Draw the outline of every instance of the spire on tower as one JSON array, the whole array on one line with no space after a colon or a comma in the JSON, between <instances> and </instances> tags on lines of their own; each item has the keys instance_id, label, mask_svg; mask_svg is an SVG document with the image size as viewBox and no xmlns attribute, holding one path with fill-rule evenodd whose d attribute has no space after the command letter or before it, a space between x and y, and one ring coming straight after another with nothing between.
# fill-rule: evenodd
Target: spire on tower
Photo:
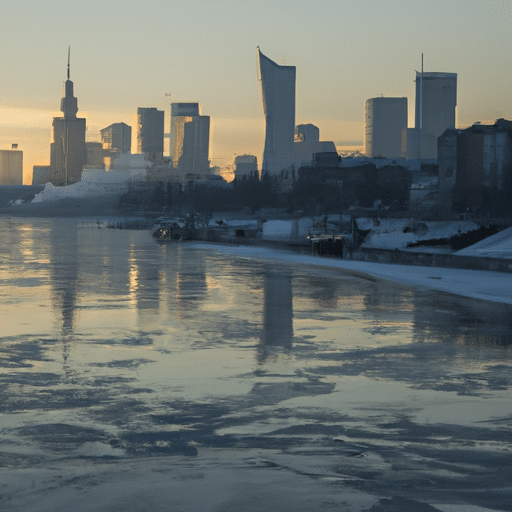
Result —
<instances>
[{"instance_id":1,"label":"spire on tower","mask_svg":"<svg viewBox=\"0 0 512 512\"><path fill-rule=\"evenodd\" d=\"M70 46L68 46L68 54L67 75L67 79L65 83L64 92L64 96L61 101L61 110L64 114L64 118L75 118L78 110L77 104L77 100L74 96L73 91L73 83L70 79Z\"/></svg>"}]
</instances>

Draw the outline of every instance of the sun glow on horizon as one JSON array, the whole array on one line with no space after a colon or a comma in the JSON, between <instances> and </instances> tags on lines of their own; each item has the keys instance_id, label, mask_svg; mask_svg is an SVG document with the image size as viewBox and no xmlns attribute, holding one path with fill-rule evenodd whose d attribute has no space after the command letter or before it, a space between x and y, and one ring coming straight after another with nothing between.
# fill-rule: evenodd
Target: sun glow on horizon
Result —
<instances>
[{"instance_id":1,"label":"sun glow on horizon","mask_svg":"<svg viewBox=\"0 0 512 512\"><path fill-rule=\"evenodd\" d=\"M5 107L0 107L0 126L4 126L10 129L18 127L28 127L33 128L46 127L51 124L51 119L57 115L53 110L23 108Z\"/></svg>"}]
</instances>

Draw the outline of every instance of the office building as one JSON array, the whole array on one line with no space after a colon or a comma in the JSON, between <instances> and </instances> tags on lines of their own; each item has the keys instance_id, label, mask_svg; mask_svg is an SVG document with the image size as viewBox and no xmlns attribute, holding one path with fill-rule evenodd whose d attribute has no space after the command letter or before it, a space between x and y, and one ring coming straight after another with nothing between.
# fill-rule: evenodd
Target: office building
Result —
<instances>
[{"instance_id":1,"label":"office building","mask_svg":"<svg viewBox=\"0 0 512 512\"><path fill-rule=\"evenodd\" d=\"M257 165L257 157L253 155L244 154L246 155L237 155L234 161L235 167L234 173L235 175L235 179L246 179L250 177L259 177Z\"/></svg>"},{"instance_id":2,"label":"office building","mask_svg":"<svg viewBox=\"0 0 512 512\"><path fill-rule=\"evenodd\" d=\"M303 124L295 126L295 141L298 142L306 141L307 142L319 142L320 138L319 129L316 125L310 124Z\"/></svg>"},{"instance_id":3,"label":"office building","mask_svg":"<svg viewBox=\"0 0 512 512\"><path fill-rule=\"evenodd\" d=\"M509 215L512 210L510 203L510 193L512 189L512 120L499 119L492 125L484 125L477 123L464 130L447 129L438 140L440 204L447 212L453 208L464 213L466 210L477 211L484 209L497 215Z\"/></svg>"},{"instance_id":4,"label":"office building","mask_svg":"<svg viewBox=\"0 0 512 512\"><path fill-rule=\"evenodd\" d=\"M400 158L402 154L402 131L407 128L407 98L403 97L398 98L394 97L377 97L366 100L365 105L364 153L367 158L384 158L393 159Z\"/></svg>"},{"instance_id":5,"label":"office building","mask_svg":"<svg viewBox=\"0 0 512 512\"><path fill-rule=\"evenodd\" d=\"M200 115L200 110L199 103L171 103L170 126L169 149L169 155L172 161L173 158L175 141L175 122L177 117L190 116L196 117Z\"/></svg>"},{"instance_id":6,"label":"office building","mask_svg":"<svg viewBox=\"0 0 512 512\"><path fill-rule=\"evenodd\" d=\"M86 156L84 166L90 169L105 169L104 161L104 157L103 142L86 142Z\"/></svg>"},{"instance_id":7,"label":"office building","mask_svg":"<svg viewBox=\"0 0 512 512\"><path fill-rule=\"evenodd\" d=\"M264 114L265 118L265 140L262 167L262 174L279 175L281 171L289 169L294 162L295 158L294 136L295 132L295 93L296 71L295 66L280 66L261 53L259 46L257 50L258 70L258 77L261 82Z\"/></svg>"},{"instance_id":8,"label":"office building","mask_svg":"<svg viewBox=\"0 0 512 512\"><path fill-rule=\"evenodd\" d=\"M12 149L8 150L0 150L0 185L23 185L23 152L17 149L17 145L14 143Z\"/></svg>"},{"instance_id":9,"label":"office building","mask_svg":"<svg viewBox=\"0 0 512 512\"><path fill-rule=\"evenodd\" d=\"M135 122L136 130L136 151L140 154L144 154L152 161L163 158L164 124L164 111L157 110L156 108L138 108Z\"/></svg>"},{"instance_id":10,"label":"office building","mask_svg":"<svg viewBox=\"0 0 512 512\"><path fill-rule=\"evenodd\" d=\"M73 92L73 83L70 79L70 66L68 53L67 79L64 86L64 96L61 101L61 109L63 116L53 118L53 139L51 145L49 181L56 186L63 186L80 181L85 159L85 141L86 119L76 117L78 109L77 100Z\"/></svg>"},{"instance_id":11,"label":"office building","mask_svg":"<svg viewBox=\"0 0 512 512\"><path fill-rule=\"evenodd\" d=\"M336 155L336 162L337 160L337 153L335 145L332 141L320 141L320 132L319 128L312 124L308 123L295 126L294 158L295 170L303 166L310 166L317 157L317 155L328 153Z\"/></svg>"},{"instance_id":12,"label":"office building","mask_svg":"<svg viewBox=\"0 0 512 512\"><path fill-rule=\"evenodd\" d=\"M209 174L209 148L210 126L210 116L196 115L198 116L174 116L174 142L172 155L173 166L180 178L185 178L187 175L202 176Z\"/></svg>"},{"instance_id":13,"label":"office building","mask_svg":"<svg viewBox=\"0 0 512 512\"><path fill-rule=\"evenodd\" d=\"M121 153L129 153L131 149L132 127L122 122L120 123L115 123L105 128L100 130L101 137L101 141L103 144L103 149L115 151Z\"/></svg>"},{"instance_id":14,"label":"office building","mask_svg":"<svg viewBox=\"0 0 512 512\"><path fill-rule=\"evenodd\" d=\"M32 185L43 185L49 182L49 176L50 166L48 165L42 166L44 165L34 165L33 168L32 181Z\"/></svg>"},{"instance_id":15,"label":"office building","mask_svg":"<svg viewBox=\"0 0 512 512\"><path fill-rule=\"evenodd\" d=\"M437 159L437 140L448 128L455 128L457 97L457 73L425 72L416 72L415 128L418 133L418 141L419 147L417 152L421 159Z\"/></svg>"}]
</instances>

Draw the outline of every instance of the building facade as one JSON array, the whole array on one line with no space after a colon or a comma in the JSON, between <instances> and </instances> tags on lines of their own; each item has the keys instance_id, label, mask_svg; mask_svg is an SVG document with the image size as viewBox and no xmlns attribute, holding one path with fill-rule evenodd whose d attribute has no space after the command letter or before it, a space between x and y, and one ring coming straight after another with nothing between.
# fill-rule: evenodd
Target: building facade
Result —
<instances>
[{"instance_id":1,"label":"building facade","mask_svg":"<svg viewBox=\"0 0 512 512\"><path fill-rule=\"evenodd\" d=\"M187 175L202 176L209 174L209 149L210 127L210 116L174 116L174 125L173 166L181 178L185 178Z\"/></svg>"},{"instance_id":2,"label":"building facade","mask_svg":"<svg viewBox=\"0 0 512 512\"><path fill-rule=\"evenodd\" d=\"M307 142L318 142L320 139L320 132L318 127L310 123L308 124L303 124L295 126L295 141L298 142L306 141Z\"/></svg>"},{"instance_id":3,"label":"building facade","mask_svg":"<svg viewBox=\"0 0 512 512\"><path fill-rule=\"evenodd\" d=\"M402 131L407 128L408 115L407 110L407 97L398 98L392 97L377 97L366 100L365 107L364 153L366 157L373 158L385 158L392 159L401 158L402 154Z\"/></svg>"},{"instance_id":4,"label":"building facade","mask_svg":"<svg viewBox=\"0 0 512 512\"><path fill-rule=\"evenodd\" d=\"M245 154L245 155L237 155L234 161L235 167L234 173L237 180L244 179L251 177L259 177L258 169L257 164L257 157L253 155Z\"/></svg>"},{"instance_id":5,"label":"building facade","mask_svg":"<svg viewBox=\"0 0 512 512\"><path fill-rule=\"evenodd\" d=\"M199 103L185 103L181 102L179 103L171 103L169 141L169 155L172 161L174 156L175 136L175 125L177 117L196 117L201 115Z\"/></svg>"},{"instance_id":6,"label":"building facade","mask_svg":"<svg viewBox=\"0 0 512 512\"><path fill-rule=\"evenodd\" d=\"M32 181L32 185L43 185L49 182L49 178L50 166L48 165L45 166L41 165L34 165L33 168Z\"/></svg>"},{"instance_id":7,"label":"building facade","mask_svg":"<svg viewBox=\"0 0 512 512\"><path fill-rule=\"evenodd\" d=\"M54 186L64 186L80 181L86 155L85 142L86 120L76 116L78 110L77 99L73 92L73 83L70 79L69 57L68 64L67 79L64 86L64 96L61 101L61 110L64 116L53 118L53 139L51 144L49 180Z\"/></svg>"},{"instance_id":8,"label":"building facade","mask_svg":"<svg viewBox=\"0 0 512 512\"><path fill-rule=\"evenodd\" d=\"M100 130L101 137L101 141L103 144L103 149L115 151L121 153L129 153L131 150L131 146L132 130L131 126L121 122L122 123L115 123L105 128Z\"/></svg>"},{"instance_id":9,"label":"building facade","mask_svg":"<svg viewBox=\"0 0 512 512\"><path fill-rule=\"evenodd\" d=\"M439 149L439 180L442 203L449 203L451 208L463 212L468 210L473 211L487 210L496 214L512 213L510 198L512 191L512 121L500 119L493 125L486 125L476 124L464 130L448 130L438 139Z\"/></svg>"},{"instance_id":10,"label":"building facade","mask_svg":"<svg viewBox=\"0 0 512 512\"><path fill-rule=\"evenodd\" d=\"M140 154L146 154L150 160L156 160L163 157L164 129L164 111L161 111L154 108L138 108L135 122L136 128L136 151Z\"/></svg>"},{"instance_id":11,"label":"building facade","mask_svg":"<svg viewBox=\"0 0 512 512\"><path fill-rule=\"evenodd\" d=\"M104 151L102 142L86 142L86 155L84 167L91 169L105 169L104 158Z\"/></svg>"},{"instance_id":12,"label":"building facade","mask_svg":"<svg viewBox=\"0 0 512 512\"><path fill-rule=\"evenodd\" d=\"M13 149L9 150L0 150L0 185L23 185L23 154L22 150Z\"/></svg>"},{"instance_id":13,"label":"building facade","mask_svg":"<svg viewBox=\"0 0 512 512\"><path fill-rule=\"evenodd\" d=\"M457 97L457 73L425 72L416 72L415 127L419 135L419 147L417 153L421 159L437 159L437 141L446 129L455 128Z\"/></svg>"},{"instance_id":14,"label":"building facade","mask_svg":"<svg viewBox=\"0 0 512 512\"><path fill-rule=\"evenodd\" d=\"M295 102L296 70L295 66L281 66L262 54L258 46L257 50L258 74L262 89L263 107L265 118L265 140L262 167L262 174L277 175L286 170L294 163L295 157L294 139L295 131Z\"/></svg>"}]
</instances>

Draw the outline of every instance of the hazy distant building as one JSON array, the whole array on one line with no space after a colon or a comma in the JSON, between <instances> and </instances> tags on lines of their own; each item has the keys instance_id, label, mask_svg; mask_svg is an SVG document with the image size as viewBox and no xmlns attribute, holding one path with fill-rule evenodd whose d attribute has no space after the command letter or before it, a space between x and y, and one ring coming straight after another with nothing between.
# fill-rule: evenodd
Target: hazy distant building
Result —
<instances>
[{"instance_id":1,"label":"hazy distant building","mask_svg":"<svg viewBox=\"0 0 512 512\"><path fill-rule=\"evenodd\" d=\"M413 128L406 128L402 130L402 158L409 160L420 160L420 133L419 129Z\"/></svg>"},{"instance_id":2,"label":"hazy distant building","mask_svg":"<svg viewBox=\"0 0 512 512\"><path fill-rule=\"evenodd\" d=\"M330 154L330 159L334 153L337 162L338 161L336 148L334 142L330 141L313 141L306 140L302 141L297 141L294 143L295 157L295 170L303 166L307 166L312 165L315 159L322 158L318 155L325 154Z\"/></svg>"},{"instance_id":3,"label":"hazy distant building","mask_svg":"<svg viewBox=\"0 0 512 512\"><path fill-rule=\"evenodd\" d=\"M50 165L49 181L56 186L62 186L74 183L80 181L85 159L85 140L86 122L85 118L77 118L76 115L78 110L77 103L77 99L73 94L73 83L70 78L69 54L68 59L67 79L65 83L65 87L64 96L61 101L61 110L64 117L55 117L53 120L53 140L51 144Z\"/></svg>"},{"instance_id":4,"label":"hazy distant building","mask_svg":"<svg viewBox=\"0 0 512 512\"><path fill-rule=\"evenodd\" d=\"M15 148L8 150L0 150L0 185L23 185L23 152Z\"/></svg>"},{"instance_id":5,"label":"hazy distant building","mask_svg":"<svg viewBox=\"0 0 512 512\"><path fill-rule=\"evenodd\" d=\"M317 155L326 153L335 154L337 159L337 152L334 142L330 141L320 141L320 131L318 127L310 123L295 126L294 158L295 170L303 166L311 166Z\"/></svg>"},{"instance_id":6,"label":"hazy distant building","mask_svg":"<svg viewBox=\"0 0 512 512\"><path fill-rule=\"evenodd\" d=\"M138 108L136 118L136 151L140 154L146 154L152 161L163 156L164 127L164 111L157 110L156 108Z\"/></svg>"},{"instance_id":7,"label":"hazy distant building","mask_svg":"<svg viewBox=\"0 0 512 512\"><path fill-rule=\"evenodd\" d=\"M446 129L455 128L457 96L457 73L425 72L416 72L415 128L417 132L419 146L417 152L421 159L437 159L437 139L443 134Z\"/></svg>"},{"instance_id":8,"label":"hazy distant building","mask_svg":"<svg viewBox=\"0 0 512 512\"><path fill-rule=\"evenodd\" d=\"M301 141L314 142L319 142L319 128L312 124L302 124L295 127L295 141L297 142Z\"/></svg>"},{"instance_id":9,"label":"hazy distant building","mask_svg":"<svg viewBox=\"0 0 512 512\"><path fill-rule=\"evenodd\" d=\"M183 178L187 175L202 175L209 174L209 150L210 128L210 117L201 115L198 103L180 103L171 105L171 118L173 123L171 127L171 156L174 169L176 169L180 177Z\"/></svg>"},{"instance_id":10,"label":"hazy distant building","mask_svg":"<svg viewBox=\"0 0 512 512\"><path fill-rule=\"evenodd\" d=\"M282 170L289 168L295 161L294 137L295 131L295 93L296 71L295 66L280 66L261 53L258 46L257 52L259 81L261 81L265 122L265 141L262 166L262 174L278 175Z\"/></svg>"},{"instance_id":11,"label":"hazy distant building","mask_svg":"<svg viewBox=\"0 0 512 512\"><path fill-rule=\"evenodd\" d=\"M169 155L172 161L173 158L175 142L175 123L177 117L192 116L196 117L200 115L199 103L189 103L184 102L182 103L171 103L170 126L169 149Z\"/></svg>"},{"instance_id":12,"label":"hazy distant building","mask_svg":"<svg viewBox=\"0 0 512 512\"><path fill-rule=\"evenodd\" d=\"M41 165L34 165L33 168L32 181L32 185L43 185L49 182L49 178L50 166L48 165L43 166Z\"/></svg>"},{"instance_id":13,"label":"hazy distant building","mask_svg":"<svg viewBox=\"0 0 512 512\"><path fill-rule=\"evenodd\" d=\"M253 155L244 154L246 155L242 155L236 156L234 163L235 163L235 179L242 179L247 178L253 176L258 178L257 157Z\"/></svg>"},{"instance_id":14,"label":"hazy distant building","mask_svg":"<svg viewBox=\"0 0 512 512\"><path fill-rule=\"evenodd\" d=\"M366 100L365 109L364 153L367 158L374 158L378 157L391 159L400 158L402 154L402 131L407 128L407 97L402 97L398 98L394 97L377 97Z\"/></svg>"},{"instance_id":15,"label":"hazy distant building","mask_svg":"<svg viewBox=\"0 0 512 512\"><path fill-rule=\"evenodd\" d=\"M86 142L86 155L84 167L96 169L104 169L104 158L103 142Z\"/></svg>"},{"instance_id":16,"label":"hazy distant building","mask_svg":"<svg viewBox=\"0 0 512 512\"><path fill-rule=\"evenodd\" d=\"M105 128L100 130L101 140L103 144L103 148L107 150L113 150L122 153L129 153L131 149L132 127L122 122L120 123L115 123Z\"/></svg>"}]
</instances>

